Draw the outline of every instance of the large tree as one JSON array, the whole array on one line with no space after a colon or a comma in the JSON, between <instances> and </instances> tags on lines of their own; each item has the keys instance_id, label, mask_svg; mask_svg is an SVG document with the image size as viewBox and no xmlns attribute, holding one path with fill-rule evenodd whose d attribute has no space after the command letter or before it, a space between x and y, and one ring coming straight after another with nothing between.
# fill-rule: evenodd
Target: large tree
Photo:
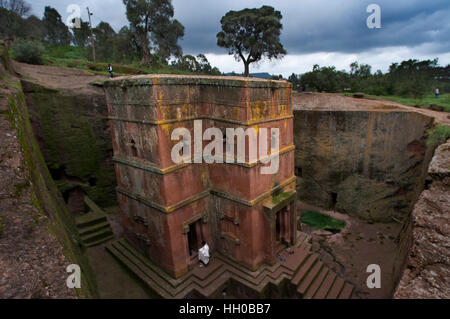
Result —
<instances>
[{"instance_id":1,"label":"large tree","mask_svg":"<svg viewBox=\"0 0 450 319\"><path fill-rule=\"evenodd\" d=\"M93 31L94 33L96 45L96 54L99 58L99 59L104 61L108 60L108 61L112 59L114 54L114 50L116 33L112 27L106 22L101 21Z\"/></svg>"},{"instance_id":2,"label":"large tree","mask_svg":"<svg viewBox=\"0 0 450 319\"><path fill-rule=\"evenodd\" d=\"M149 65L153 63L151 52L154 49L166 58L172 55L181 56L181 49L177 44L178 39L184 35L184 27L177 20L173 19L174 13L174 9L171 0L123 0L126 7L126 11L127 17L130 23L130 29L134 31L142 49L142 64Z\"/></svg>"},{"instance_id":3,"label":"large tree","mask_svg":"<svg viewBox=\"0 0 450 319\"><path fill-rule=\"evenodd\" d=\"M26 16L30 13L31 9L31 6L26 2L22 0L0 0L0 7L6 9L15 13L22 17Z\"/></svg>"},{"instance_id":4,"label":"large tree","mask_svg":"<svg viewBox=\"0 0 450 319\"><path fill-rule=\"evenodd\" d=\"M21 31L23 28L24 21L21 16L16 13L9 10L3 7L0 7L0 37L5 38L15 39L16 37L20 36Z\"/></svg>"},{"instance_id":5,"label":"large tree","mask_svg":"<svg viewBox=\"0 0 450 319\"><path fill-rule=\"evenodd\" d=\"M277 59L282 57L287 53L280 42L280 35L282 28L281 20L282 16L280 12L269 6L263 6L258 9L246 9L239 11L230 11L221 19L222 31L217 34L217 44L221 47L227 48L230 54L234 55L237 61L243 61L245 69L244 76L249 76L249 64L257 62L264 58L270 59Z\"/></svg>"},{"instance_id":6,"label":"large tree","mask_svg":"<svg viewBox=\"0 0 450 319\"><path fill-rule=\"evenodd\" d=\"M56 9L51 7L47 6L45 8L43 21L46 31L45 41L51 46L66 45L70 45L72 36L68 28L62 20L61 16Z\"/></svg>"},{"instance_id":7,"label":"large tree","mask_svg":"<svg viewBox=\"0 0 450 319\"><path fill-rule=\"evenodd\" d=\"M135 36L131 30L126 26L125 26L120 29L115 38L114 55L114 60L118 62L125 63L130 63L139 58L140 49L137 43Z\"/></svg>"}]
</instances>

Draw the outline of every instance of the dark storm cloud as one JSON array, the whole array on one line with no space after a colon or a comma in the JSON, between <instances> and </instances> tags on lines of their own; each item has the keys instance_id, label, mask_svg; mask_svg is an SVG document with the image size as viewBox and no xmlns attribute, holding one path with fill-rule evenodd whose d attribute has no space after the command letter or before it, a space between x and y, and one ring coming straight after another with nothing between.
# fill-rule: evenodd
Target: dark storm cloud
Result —
<instances>
[{"instance_id":1,"label":"dark storm cloud","mask_svg":"<svg viewBox=\"0 0 450 319\"><path fill-rule=\"evenodd\" d=\"M182 45L186 51L196 51L222 53L226 51L216 47L215 36L220 29L220 18L230 9L238 10L247 7L258 7L264 4L272 5L283 13L283 21L282 42L290 54L310 53L319 51L351 53L364 51L369 49L400 45L409 46L415 46L426 43L434 43L429 48L437 53L450 51L450 1L446 0L427 1L403 0L392 1L322 0L243 1L186 1L180 0L176 2L179 18L186 25L186 35ZM369 29L366 24L367 17L371 14L366 12L366 7L372 3L377 3L381 8L382 29Z\"/></svg>"},{"instance_id":2,"label":"dark storm cloud","mask_svg":"<svg viewBox=\"0 0 450 319\"><path fill-rule=\"evenodd\" d=\"M262 1L258 0L173 0L176 18L185 26L185 37L181 43L185 53L211 53L226 54L226 50L216 46L216 35L220 30L220 18L230 10L238 10L248 7L259 7L265 4L270 5L281 11L283 15L282 41L289 54L299 54L317 52L359 53L370 49L402 45L410 47L426 44L426 50L431 54L450 52L450 0L434 0L430 1L418 0L295 0ZM109 22L117 31L126 23L125 8L121 0L94 0L89 1L78 1L83 11L88 4L94 10L94 25L103 20ZM42 17L43 3L56 7L64 17L68 16L65 10L68 4L77 2L73 0L40 0L35 2L31 1L37 15ZM382 29L367 29L366 20L369 15L366 11L367 6L372 3L378 4L381 8Z\"/></svg>"}]
</instances>

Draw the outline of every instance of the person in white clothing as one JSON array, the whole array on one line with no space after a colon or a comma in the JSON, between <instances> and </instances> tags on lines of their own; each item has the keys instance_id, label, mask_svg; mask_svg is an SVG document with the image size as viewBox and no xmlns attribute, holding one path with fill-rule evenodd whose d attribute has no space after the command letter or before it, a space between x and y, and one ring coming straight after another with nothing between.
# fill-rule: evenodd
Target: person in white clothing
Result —
<instances>
[{"instance_id":1,"label":"person in white clothing","mask_svg":"<svg viewBox=\"0 0 450 319\"><path fill-rule=\"evenodd\" d=\"M210 255L209 251L209 247L205 241L202 242L202 246L199 250L199 255L198 253L199 261L205 266L207 266L209 263Z\"/></svg>"},{"instance_id":2,"label":"person in white clothing","mask_svg":"<svg viewBox=\"0 0 450 319\"><path fill-rule=\"evenodd\" d=\"M112 79L114 77L112 65L110 64L108 64L108 71L110 74L110 79Z\"/></svg>"}]
</instances>

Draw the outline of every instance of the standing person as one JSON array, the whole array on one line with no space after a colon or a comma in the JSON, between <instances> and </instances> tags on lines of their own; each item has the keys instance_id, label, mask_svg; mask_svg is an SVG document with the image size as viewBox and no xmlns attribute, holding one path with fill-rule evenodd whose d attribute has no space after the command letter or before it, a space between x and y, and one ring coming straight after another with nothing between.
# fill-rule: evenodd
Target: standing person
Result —
<instances>
[{"instance_id":1,"label":"standing person","mask_svg":"<svg viewBox=\"0 0 450 319\"><path fill-rule=\"evenodd\" d=\"M440 94L439 89L440 88L436 88L435 92L435 96L437 100L439 97L439 92Z\"/></svg>"},{"instance_id":2,"label":"standing person","mask_svg":"<svg viewBox=\"0 0 450 319\"><path fill-rule=\"evenodd\" d=\"M209 247L205 241L202 241L202 246L199 250L199 255L198 253L199 259L199 260L205 267L208 266L210 257L209 251Z\"/></svg>"},{"instance_id":3,"label":"standing person","mask_svg":"<svg viewBox=\"0 0 450 319\"><path fill-rule=\"evenodd\" d=\"M110 74L110 78L111 80L114 76L113 72L113 68L112 68L111 64L108 64L108 71Z\"/></svg>"}]
</instances>

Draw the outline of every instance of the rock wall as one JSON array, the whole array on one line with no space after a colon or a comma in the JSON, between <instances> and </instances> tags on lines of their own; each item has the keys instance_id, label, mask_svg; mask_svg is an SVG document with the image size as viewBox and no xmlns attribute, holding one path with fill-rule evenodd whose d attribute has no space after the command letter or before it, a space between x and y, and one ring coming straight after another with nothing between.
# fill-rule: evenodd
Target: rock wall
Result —
<instances>
[{"instance_id":1,"label":"rock wall","mask_svg":"<svg viewBox=\"0 0 450 319\"><path fill-rule=\"evenodd\" d=\"M33 191L34 206L47 216L51 222L51 230L60 242L63 248L63 252L67 259L72 263L80 265L82 272L81 280L82 280L81 290L76 292L85 297L97 297L96 286L92 271L87 260L83 255L81 251L75 229L75 224L66 206L62 197L50 175L34 136L30 121L25 99L20 81L9 73L5 75L8 79L9 91L11 92L7 97L10 103L10 114L13 125L17 133L17 137L22 148L23 158L29 174L29 183L32 185ZM9 62L9 58L6 54L0 42L0 52L4 52L0 60ZM48 271L48 269L41 269L41 271ZM34 241L28 244L33 245Z\"/></svg>"},{"instance_id":2,"label":"rock wall","mask_svg":"<svg viewBox=\"0 0 450 319\"><path fill-rule=\"evenodd\" d=\"M395 293L394 298L437 298L450 299L450 293L450 168L450 139L444 144L438 147L428 169L431 182L422 193L413 210L413 245L408 257L407 266Z\"/></svg>"},{"instance_id":3,"label":"rock wall","mask_svg":"<svg viewBox=\"0 0 450 319\"><path fill-rule=\"evenodd\" d=\"M116 205L116 198L115 189L116 183L114 167L112 161L112 149L105 97L103 90L92 88L87 92L74 92L66 90L57 90L44 87L32 82L22 79L22 84L24 88L31 117L32 126L42 152L53 178L62 192L70 210L74 213L84 210L84 192L98 204L104 207Z\"/></svg>"},{"instance_id":4,"label":"rock wall","mask_svg":"<svg viewBox=\"0 0 450 319\"><path fill-rule=\"evenodd\" d=\"M394 220L403 221L410 213L423 185L427 166L432 154L431 150L426 144L427 131L433 123L433 119L418 113L394 110L372 111L295 110L294 115L294 141L296 146L295 159L298 195L301 200L328 209L332 209L371 221L390 222Z\"/></svg>"}]
</instances>

